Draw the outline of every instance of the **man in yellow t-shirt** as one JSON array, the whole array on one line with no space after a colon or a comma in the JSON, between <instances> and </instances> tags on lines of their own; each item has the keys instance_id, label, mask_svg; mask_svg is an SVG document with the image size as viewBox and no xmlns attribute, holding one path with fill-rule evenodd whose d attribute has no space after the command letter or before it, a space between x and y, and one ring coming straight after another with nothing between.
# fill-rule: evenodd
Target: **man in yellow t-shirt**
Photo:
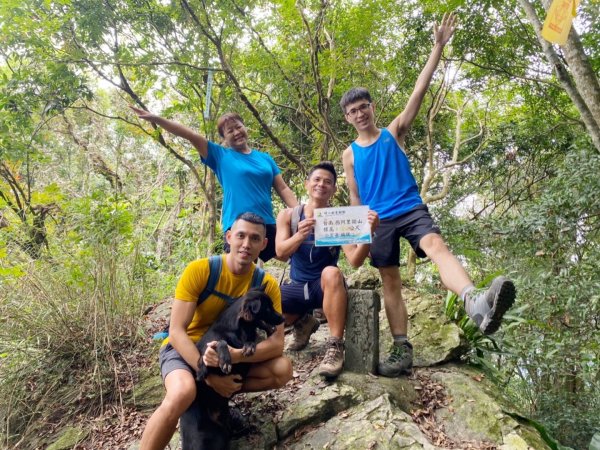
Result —
<instances>
[{"instance_id":1,"label":"man in yellow t-shirt","mask_svg":"<svg viewBox=\"0 0 600 450\"><path fill-rule=\"evenodd\" d=\"M162 345L159 358L166 394L161 404L148 421L141 440L140 450L164 449L174 433L179 418L193 402L196 396L195 372L201 356L207 366L218 367L218 355L210 346L204 355L200 354L195 344L226 307L226 302L213 294L197 306L198 297L207 285L209 274L208 258L192 262L188 265L178 283L172 307L169 329L169 336ZM253 363L245 379L241 380L238 375L220 376L209 374L206 379L207 384L224 397L229 397L238 391L247 392L260 391L279 388L285 385L292 377L292 366L290 360L283 356L284 338L283 325L279 325L272 335L257 345L255 354L244 357L241 349L229 348L233 363ZM253 262L267 244L265 223L260 217L252 213L242 213L225 235L231 249L229 253L222 256L222 271L214 290L233 297L240 297L250 288L255 266ZM270 275L266 273L263 283L276 311L281 314L281 296L277 281Z\"/></svg>"}]
</instances>

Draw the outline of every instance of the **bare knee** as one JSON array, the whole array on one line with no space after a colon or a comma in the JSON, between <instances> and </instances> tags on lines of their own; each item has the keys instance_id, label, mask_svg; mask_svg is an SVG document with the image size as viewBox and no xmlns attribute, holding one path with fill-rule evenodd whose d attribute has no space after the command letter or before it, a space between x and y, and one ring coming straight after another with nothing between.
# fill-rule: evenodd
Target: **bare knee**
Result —
<instances>
[{"instance_id":1,"label":"bare knee","mask_svg":"<svg viewBox=\"0 0 600 450\"><path fill-rule=\"evenodd\" d=\"M434 233L426 234L419 242L419 247L425 252L427 256L434 260L436 259L436 257L445 253L450 252L442 237L438 234Z\"/></svg>"},{"instance_id":2,"label":"bare knee","mask_svg":"<svg viewBox=\"0 0 600 450\"><path fill-rule=\"evenodd\" d=\"M292 379L293 375L293 369L292 364L290 359L286 357L281 357L277 359L276 363L273 368L273 382L275 388L280 388L284 386Z\"/></svg>"},{"instance_id":3,"label":"bare knee","mask_svg":"<svg viewBox=\"0 0 600 450\"><path fill-rule=\"evenodd\" d=\"M389 267L380 267L379 270L383 285L393 285L401 283L400 272L398 266L391 266Z\"/></svg>"},{"instance_id":4,"label":"bare knee","mask_svg":"<svg viewBox=\"0 0 600 450\"><path fill-rule=\"evenodd\" d=\"M178 419L183 413L192 403L196 396L196 385L195 380L191 373L183 370L178 370L168 374L165 380L165 385L167 392L159 408L165 414L171 419Z\"/></svg>"},{"instance_id":5,"label":"bare knee","mask_svg":"<svg viewBox=\"0 0 600 450\"><path fill-rule=\"evenodd\" d=\"M328 289L336 289L344 285L344 279L339 267L329 266L323 269L321 276L321 285L323 290Z\"/></svg>"}]
</instances>

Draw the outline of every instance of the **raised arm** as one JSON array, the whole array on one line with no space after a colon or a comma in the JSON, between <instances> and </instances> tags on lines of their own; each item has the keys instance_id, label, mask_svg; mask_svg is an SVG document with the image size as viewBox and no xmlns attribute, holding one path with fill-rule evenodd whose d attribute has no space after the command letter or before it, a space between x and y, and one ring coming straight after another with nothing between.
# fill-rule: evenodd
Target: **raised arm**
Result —
<instances>
[{"instance_id":1,"label":"raised arm","mask_svg":"<svg viewBox=\"0 0 600 450\"><path fill-rule=\"evenodd\" d=\"M348 261L354 268L360 267L369 254L370 248L370 244L350 244L342 246L342 248ZM370 210L368 213L368 220L370 225L372 235L379 224L379 219L378 214L374 211Z\"/></svg>"},{"instance_id":2,"label":"raised arm","mask_svg":"<svg viewBox=\"0 0 600 450\"><path fill-rule=\"evenodd\" d=\"M292 209L281 210L278 215L277 220L276 251L278 259L285 261L298 249L307 236L309 236L314 226L315 220L314 218L308 218L303 220L298 223L298 229L296 233L292 235L291 232L291 221Z\"/></svg>"},{"instance_id":3,"label":"raised arm","mask_svg":"<svg viewBox=\"0 0 600 450\"><path fill-rule=\"evenodd\" d=\"M342 156L344 170L346 178L346 183L349 190L350 196L350 204L353 206L357 206L362 204L358 190L358 188L354 174L354 164L353 153L351 147L347 147Z\"/></svg>"},{"instance_id":4,"label":"raised arm","mask_svg":"<svg viewBox=\"0 0 600 450\"><path fill-rule=\"evenodd\" d=\"M285 182L279 173L274 179L273 186L279 196L286 205L291 208L298 205L297 198L293 192Z\"/></svg>"},{"instance_id":5,"label":"raised arm","mask_svg":"<svg viewBox=\"0 0 600 450\"><path fill-rule=\"evenodd\" d=\"M130 108L136 113L139 118L157 125L169 132L175 135L183 138L189 141L197 150L202 158L206 158L208 155L208 142L206 138L190 128L177 122L169 120L136 107L130 105Z\"/></svg>"},{"instance_id":6,"label":"raised arm","mask_svg":"<svg viewBox=\"0 0 600 450\"><path fill-rule=\"evenodd\" d=\"M419 75L412 93L403 111L388 125L388 129L398 140L401 146L404 147L404 140L422 104L423 100L432 78L441 58L445 46L454 33L456 26L456 16L452 13L448 13L443 16L441 24L434 24L434 46L426 64Z\"/></svg>"}]
</instances>

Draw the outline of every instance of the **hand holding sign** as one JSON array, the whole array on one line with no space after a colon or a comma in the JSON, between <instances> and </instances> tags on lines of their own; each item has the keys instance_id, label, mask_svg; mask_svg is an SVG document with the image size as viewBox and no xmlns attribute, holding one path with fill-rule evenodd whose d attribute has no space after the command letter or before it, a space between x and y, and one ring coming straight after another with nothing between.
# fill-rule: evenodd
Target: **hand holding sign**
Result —
<instances>
[{"instance_id":1,"label":"hand holding sign","mask_svg":"<svg viewBox=\"0 0 600 450\"><path fill-rule=\"evenodd\" d=\"M315 209L315 246L333 246L351 244L371 244L371 232L378 224L379 220L377 214L369 210L369 206L356 206L352 207L326 208Z\"/></svg>"}]
</instances>

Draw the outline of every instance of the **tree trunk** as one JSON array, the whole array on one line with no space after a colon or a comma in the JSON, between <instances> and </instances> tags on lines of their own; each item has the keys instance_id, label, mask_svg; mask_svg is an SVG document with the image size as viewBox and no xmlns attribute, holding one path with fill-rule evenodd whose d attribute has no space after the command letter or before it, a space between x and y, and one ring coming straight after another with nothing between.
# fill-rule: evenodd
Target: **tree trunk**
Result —
<instances>
[{"instance_id":1,"label":"tree trunk","mask_svg":"<svg viewBox=\"0 0 600 450\"><path fill-rule=\"evenodd\" d=\"M597 126L600 126L600 85L597 76L592 68L583 48L580 38L574 27L572 27L569 33L566 44L562 46L563 54L570 70L578 90L585 103L588 107L595 121ZM545 10L549 10L551 3L549 0L542 0Z\"/></svg>"},{"instance_id":2,"label":"tree trunk","mask_svg":"<svg viewBox=\"0 0 600 450\"><path fill-rule=\"evenodd\" d=\"M565 56L572 71L573 80L567 68L562 62L552 45L541 36L542 25L531 3L527 0L519 0L528 18L532 24L539 42L548 61L554 68L558 80L569 96L578 110L595 147L600 152L600 119L588 105L588 101L596 111L600 106L600 91L597 78L593 72L584 53L575 30L571 29L565 49Z\"/></svg>"}]
</instances>

